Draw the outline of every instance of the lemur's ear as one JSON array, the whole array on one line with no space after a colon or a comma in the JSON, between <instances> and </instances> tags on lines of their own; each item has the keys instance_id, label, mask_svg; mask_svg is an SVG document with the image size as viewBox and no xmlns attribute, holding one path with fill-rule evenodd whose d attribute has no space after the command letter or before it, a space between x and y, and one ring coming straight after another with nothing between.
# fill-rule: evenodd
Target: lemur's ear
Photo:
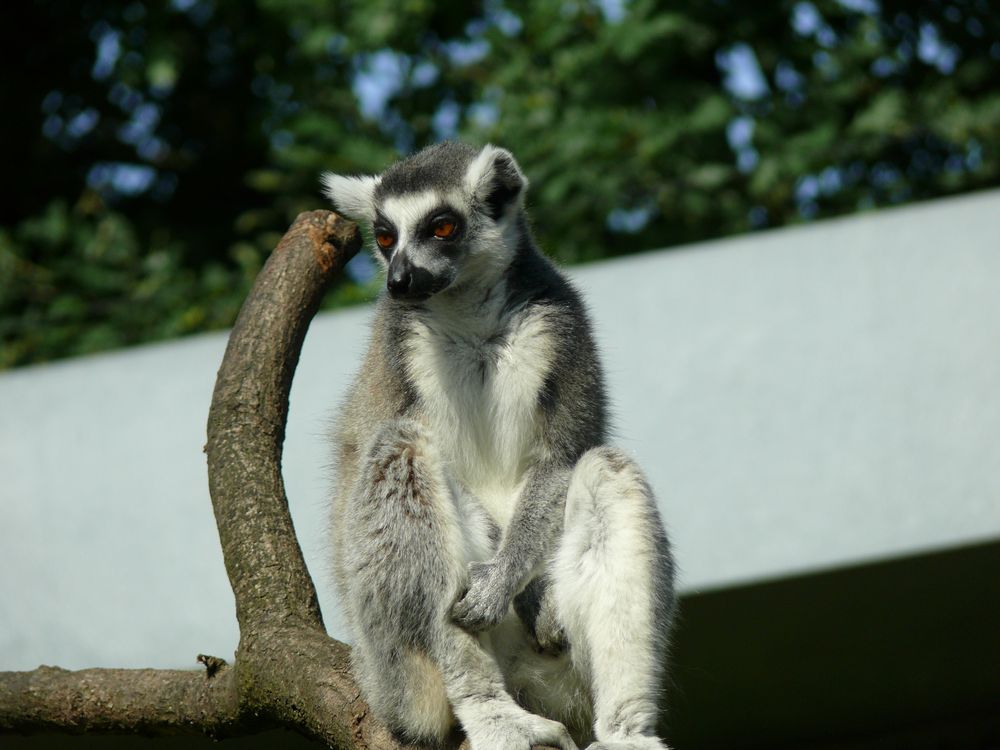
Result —
<instances>
[{"instance_id":1,"label":"lemur's ear","mask_svg":"<svg viewBox=\"0 0 1000 750\"><path fill-rule=\"evenodd\" d=\"M519 204L527 187L528 182L512 154L506 150L487 143L469 166L466 175L466 182L473 196L491 218L498 221L510 206Z\"/></svg>"},{"instance_id":2,"label":"lemur's ear","mask_svg":"<svg viewBox=\"0 0 1000 750\"><path fill-rule=\"evenodd\" d=\"M373 197L375 189L381 178L373 176L343 176L328 172L320 176L324 194L332 201L336 210L351 219L373 221L375 217L375 210Z\"/></svg>"}]
</instances>

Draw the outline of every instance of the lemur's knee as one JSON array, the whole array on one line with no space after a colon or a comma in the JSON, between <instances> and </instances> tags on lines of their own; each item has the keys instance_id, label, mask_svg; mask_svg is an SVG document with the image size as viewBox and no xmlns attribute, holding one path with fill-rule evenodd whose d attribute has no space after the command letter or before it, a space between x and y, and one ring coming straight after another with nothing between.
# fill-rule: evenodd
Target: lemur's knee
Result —
<instances>
[{"instance_id":1,"label":"lemur's knee","mask_svg":"<svg viewBox=\"0 0 1000 750\"><path fill-rule=\"evenodd\" d=\"M603 445L589 449L581 458L581 462L585 460L597 465L597 468L603 469L614 474L619 474L631 469L638 471L638 466L631 458L620 449L610 446Z\"/></svg>"},{"instance_id":2,"label":"lemur's knee","mask_svg":"<svg viewBox=\"0 0 1000 750\"><path fill-rule=\"evenodd\" d=\"M416 446L427 440L426 430L418 421L404 417L386 420L376 431L370 449L370 455L381 453L403 450L410 446Z\"/></svg>"},{"instance_id":3,"label":"lemur's knee","mask_svg":"<svg viewBox=\"0 0 1000 750\"><path fill-rule=\"evenodd\" d=\"M418 463L423 463L427 458L431 448L430 443L421 424L409 419L396 419L385 422L378 430L373 440L368 446L365 463L367 486L401 486L393 481L405 478L407 474L412 474Z\"/></svg>"},{"instance_id":4,"label":"lemur's knee","mask_svg":"<svg viewBox=\"0 0 1000 750\"><path fill-rule=\"evenodd\" d=\"M368 447L358 492L378 505L391 500L392 504L386 510L396 510L404 514L422 516L449 493L448 484L425 429L418 422L408 419L397 419L386 422L378 431L375 438Z\"/></svg>"},{"instance_id":5,"label":"lemur's knee","mask_svg":"<svg viewBox=\"0 0 1000 750\"><path fill-rule=\"evenodd\" d=\"M646 510L652 503L652 492L642 471L636 462L619 449L607 446L599 446L586 451L574 467L567 496L566 523L570 523L574 514L588 515L597 511L598 507L610 501L617 506L637 505Z\"/></svg>"}]
</instances>

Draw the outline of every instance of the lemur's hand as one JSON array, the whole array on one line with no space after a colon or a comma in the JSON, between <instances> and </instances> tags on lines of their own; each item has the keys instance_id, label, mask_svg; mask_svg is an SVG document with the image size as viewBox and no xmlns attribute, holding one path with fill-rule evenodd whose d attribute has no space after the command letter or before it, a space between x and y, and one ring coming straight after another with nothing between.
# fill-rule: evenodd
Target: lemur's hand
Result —
<instances>
[{"instance_id":1,"label":"lemur's hand","mask_svg":"<svg viewBox=\"0 0 1000 750\"><path fill-rule=\"evenodd\" d=\"M474 633L490 629L499 623L507 613L512 597L510 582L506 580L500 565L491 562L472 562L469 567L469 584L467 590L460 596L451 609L451 617L461 628Z\"/></svg>"}]
</instances>

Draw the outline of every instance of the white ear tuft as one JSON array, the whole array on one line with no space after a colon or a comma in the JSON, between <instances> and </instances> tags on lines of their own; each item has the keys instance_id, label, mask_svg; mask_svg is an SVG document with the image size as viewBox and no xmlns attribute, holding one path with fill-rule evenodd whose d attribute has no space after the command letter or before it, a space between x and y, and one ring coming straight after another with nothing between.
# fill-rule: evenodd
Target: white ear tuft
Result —
<instances>
[{"instance_id":1,"label":"white ear tuft","mask_svg":"<svg viewBox=\"0 0 1000 750\"><path fill-rule=\"evenodd\" d=\"M519 204L528 182L512 154L507 150L487 143L468 167L466 174L466 184L471 194L494 220L498 220L512 204Z\"/></svg>"},{"instance_id":2,"label":"white ear tuft","mask_svg":"<svg viewBox=\"0 0 1000 750\"><path fill-rule=\"evenodd\" d=\"M375 217L373 194L381 178L373 176L343 176L328 172L320 176L324 194L333 202L336 210L349 218L357 220L362 219L373 221Z\"/></svg>"}]
</instances>

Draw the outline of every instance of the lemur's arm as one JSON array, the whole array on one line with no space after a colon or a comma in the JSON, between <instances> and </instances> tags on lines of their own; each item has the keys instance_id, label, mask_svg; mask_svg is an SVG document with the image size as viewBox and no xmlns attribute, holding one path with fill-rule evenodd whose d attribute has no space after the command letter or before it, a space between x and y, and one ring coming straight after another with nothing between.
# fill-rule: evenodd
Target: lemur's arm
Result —
<instances>
[{"instance_id":1,"label":"lemur's arm","mask_svg":"<svg viewBox=\"0 0 1000 750\"><path fill-rule=\"evenodd\" d=\"M585 450L604 441L605 417L605 399L601 373L585 311L571 288L565 287L558 292L560 299L546 304L548 325L555 352L547 381L539 395L539 416L543 423L541 453L547 457L530 468L499 549L491 561L470 564L469 589L452 608L452 615L457 624L470 631L484 630L496 625L505 615L513 599L531 580L555 551L562 533L567 490L574 464ZM537 599L543 603L545 584L542 580Z\"/></svg>"},{"instance_id":2,"label":"lemur's arm","mask_svg":"<svg viewBox=\"0 0 1000 750\"><path fill-rule=\"evenodd\" d=\"M571 468L555 463L543 463L534 467L530 472L498 551L490 561L472 563L469 568L469 588L452 607L452 618L464 629L475 632L491 628L501 621L515 596L528 583L555 548L563 526L564 509Z\"/></svg>"}]
</instances>

